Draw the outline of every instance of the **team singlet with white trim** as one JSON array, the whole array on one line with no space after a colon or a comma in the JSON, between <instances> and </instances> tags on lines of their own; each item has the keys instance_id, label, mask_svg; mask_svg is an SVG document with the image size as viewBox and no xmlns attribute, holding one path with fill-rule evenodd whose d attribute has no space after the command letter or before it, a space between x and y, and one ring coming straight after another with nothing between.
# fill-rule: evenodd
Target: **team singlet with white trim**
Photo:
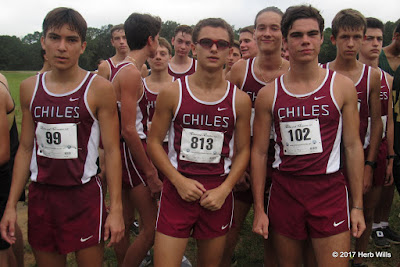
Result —
<instances>
[{"instance_id":1,"label":"team singlet with white trim","mask_svg":"<svg viewBox=\"0 0 400 267\"><path fill-rule=\"evenodd\" d=\"M386 139L387 127L387 121L388 109L390 93L390 89L389 84L387 80L386 73L381 69L379 69L381 74L380 92L381 110L381 117L383 126L382 139L382 140ZM370 143L370 131L371 125L370 116L368 119L368 128L364 144L364 147L368 147Z\"/></svg>"},{"instance_id":2,"label":"team singlet with white trim","mask_svg":"<svg viewBox=\"0 0 400 267\"><path fill-rule=\"evenodd\" d=\"M363 64L363 69L359 79L355 84L356 90L357 90L358 104L359 115L360 121L360 125L359 129L360 137L364 150L367 146L366 142L366 137L368 128L369 106L370 82L371 67ZM324 68L329 69L329 63L321 65Z\"/></svg>"},{"instance_id":3,"label":"team singlet with white trim","mask_svg":"<svg viewBox=\"0 0 400 267\"><path fill-rule=\"evenodd\" d=\"M62 94L56 94L52 93L47 89L45 81L46 73L37 75L37 81L34 93L31 100L30 109L35 128L35 136L33 152L30 167L32 181L51 185L64 186L73 186L88 183L96 174L98 169L96 162L98 155L99 138L100 134L99 123L90 109L88 104L87 97L88 91L93 80L96 75L88 72L78 87L68 93Z\"/></svg>"},{"instance_id":4,"label":"team singlet with white trim","mask_svg":"<svg viewBox=\"0 0 400 267\"><path fill-rule=\"evenodd\" d=\"M189 87L188 80L188 76L183 79L179 79L180 93L179 102L172 121L169 133L169 158L173 166L183 175L198 176L219 176L228 175L230 168L233 154L234 138L233 139L236 119L235 103L236 91L236 86L228 82L226 93L220 100L213 102L206 102L196 98Z\"/></svg>"},{"instance_id":5,"label":"team singlet with white trim","mask_svg":"<svg viewBox=\"0 0 400 267\"><path fill-rule=\"evenodd\" d=\"M173 76L174 77L174 81L176 80L192 74L196 71L197 65L197 60L193 58L192 57L192 62L190 66L186 71L182 72L175 72L174 69L173 71L169 62L168 67L168 71L169 75Z\"/></svg>"},{"instance_id":6,"label":"team singlet with white trim","mask_svg":"<svg viewBox=\"0 0 400 267\"><path fill-rule=\"evenodd\" d=\"M118 72L125 66L131 64L131 62L125 61L120 63L116 65L115 66L111 59L112 58L110 58L105 61L107 62L109 67L110 73L109 81L113 82L114 79Z\"/></svg>"},{"instance_id":7,"label":"team singlet with white trim","mask_svg":"<svg viewBox=\"0 0 400 267\"><path fill-rule=\"evenodd\" d=\"M340 164L340 147L342 131L342 115L333 94L333 83L336 73L327 69L325 79L319 87L310 93L302 95L296 95L289 92L283 83L284 74L275 80L275 95L273 105L273 118L275 129L275 159L273 166L281 171L290 172L296 175L319 175L333 173L339 170Z\"/></svg>"}]
</instances>

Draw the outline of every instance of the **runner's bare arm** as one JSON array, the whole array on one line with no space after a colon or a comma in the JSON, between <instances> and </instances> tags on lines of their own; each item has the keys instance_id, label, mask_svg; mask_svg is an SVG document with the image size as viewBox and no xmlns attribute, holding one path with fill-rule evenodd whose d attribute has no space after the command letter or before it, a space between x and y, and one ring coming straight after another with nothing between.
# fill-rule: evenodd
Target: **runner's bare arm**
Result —
<instances>
[{"instance_id":1,"label":"runner's bare arm","mask_svg":"<svg viewBox=\"0 0 400 267\"><path fill-rule=\"evenodd\" d=\"M253 141L251 155L251 179L254 202L254 211L253 232L261 235L266 239L268 236L268 227L269 221L264 208L265 180L267 175L267 171L266 169L267 165L269 141L270 141L270 133L272 125L272 106L274 94L274 84L269 84L261 89L258 94L255 104L255 115L253 129Z\"/></svg>"},{"instance_id":2,"label":"runner's bare arm","mask_svg":"<svg viewBox=\"0 0 400 267\"><path fill-rule=\"evenodd\" d=\"M351 221L351 231L353 236L359 238L366 228L363 213L363 181L364 159L364 154L359 133L359 118L357 104L357 97L353 82L348 78L338 74L336 75L335 80L334 96L342 112L343 122L343 142L346 159L347 173L349 180L350 191L352 198L352 204L350 217Z\"/></svg>"},{"instance_id":3,"label":"runner's bare arm","mask_svg":"<svg viewBox=\"0 0 400 267\"><path fill-rule=\"evenodd\" d=\"M89 106L92 102L91 99L95 99L96 114L99 122L105 158L106 168L106 177L109 190L110 200L110 212L107 218L105 226L105 232L104 239L107 240L111 237L108 247L118 243L124 234L124 224L122 216L122 205L121 194L122 182L121 159L119 145L119 127L115 93L111 83L101 77L97 77L93 82L92 87L97 90L90 90L88 96Z\"/></svg>"},{"instance_id":4,"label":"runner's bare arm","mask_svg":"<svg viewBox=\"0 0 400 267\"><path fill-rule=\"evenodd\" d=\"M34 140L34 131L35 127L30 110L30 104L32 97L36 80L35 75L23 81L20 86L20 100L22 112L22 118L20 142L18 150L15 159L15 161L12 182L9 196L4 214L0 226L2 237L3 239L11 244L15 243L16 206L29 176L29 168L32 155Z\"/></svg>"}]
</instances>

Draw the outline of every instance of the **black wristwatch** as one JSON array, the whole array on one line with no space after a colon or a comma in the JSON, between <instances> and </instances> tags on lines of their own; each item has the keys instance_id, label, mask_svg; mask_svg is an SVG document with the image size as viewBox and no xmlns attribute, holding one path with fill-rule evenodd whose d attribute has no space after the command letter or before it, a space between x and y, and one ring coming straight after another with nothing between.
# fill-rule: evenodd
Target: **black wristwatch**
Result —
<instances>
[{"instance_id":1,"label":"black wristwatch","mask_svg":"<svg viewBox=\"0 0 400 267\"><path fill-rule=\"evenodd\" d=\"M377 165L377 162L373 161L370 161L366 160L365 163L365 165L368 165L372 167L372 169L376 169Z\"/></svg>"}]
</instances>

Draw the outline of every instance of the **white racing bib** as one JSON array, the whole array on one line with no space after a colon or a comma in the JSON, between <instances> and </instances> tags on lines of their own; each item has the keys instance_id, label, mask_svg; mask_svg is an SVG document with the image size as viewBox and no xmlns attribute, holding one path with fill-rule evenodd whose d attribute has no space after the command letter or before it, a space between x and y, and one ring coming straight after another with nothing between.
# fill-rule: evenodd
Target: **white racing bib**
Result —
<instances>
[{"instance_id":1,"label":"white racing bib","mask_svg":"<svg viewBox=\"0 0 400 267\"><path fill-rule=\"evenodd\" d=\"M319 153L323 152L322 145L320 129L319 120L317 119L310 119L310 120L287 122L280 122L280 127L283 147L283 151L285 155L305 155L310 154Z\"/></svg>"},{"instance_id":2,"label":"white racing bib","mask_svg":"<svg viewBox=\"0 0 400 267\"><path fill-rule=\"evenodd\" d=\"M189 161L199 163L219 163L221 158L222 147L223 147L224 134L220 132L213 131L192 129L184 128L182 132L181 145L181 151L179 157L180 160Z\"/></svg>"},{"instance_id":3,"label":"white racing bib","mask_svg":"<svg viewBox=\"0 0 400 267\"><path fill-rule=\"evenodd\" d=\"M46 123L38 122L36 130L36 136L38 147L37 154L44 157L56 159L74 159L78 157L77 125L74 123L46 124Z\"/></svg>"}]
</instances>

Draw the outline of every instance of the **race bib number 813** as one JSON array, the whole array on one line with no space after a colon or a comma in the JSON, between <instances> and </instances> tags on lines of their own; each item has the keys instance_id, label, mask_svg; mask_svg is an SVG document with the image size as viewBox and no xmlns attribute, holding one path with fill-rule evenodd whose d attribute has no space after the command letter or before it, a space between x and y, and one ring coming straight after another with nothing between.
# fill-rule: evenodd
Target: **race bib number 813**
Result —
<instances>
[{"instance_id":1,"label":"race bib number 813","mask_svg":"<svg viewBox=\"0 0 400 267\"><path fill-rule=\"evenodd\" d=\"M224 138L224 134L220 132L184 128L182 132L181 145L181 151L179 156L180 160L189 161L199 163L218 163L220 162L223 143Z\"/></svg>"}]
</instances>

